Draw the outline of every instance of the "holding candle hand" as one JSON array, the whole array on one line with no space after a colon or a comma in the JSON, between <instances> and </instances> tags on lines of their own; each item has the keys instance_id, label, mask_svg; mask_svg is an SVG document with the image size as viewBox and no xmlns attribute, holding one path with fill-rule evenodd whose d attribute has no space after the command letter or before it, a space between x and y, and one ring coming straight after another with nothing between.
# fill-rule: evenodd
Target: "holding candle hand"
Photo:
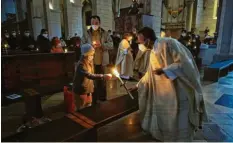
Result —
<instances>
[{"instance_id":1,"label":"holding candle hand","mask_svg":"<svg viewBox=\"0 0 233 143\"><path fill-rule=\"evenodd\" d=\"M98 48L102 46L101 45L100 41L93 41L92 44L94 48Z\"/></svg>"},{"instance_id":2,"label":"holding candle hand","mask_svg":"<svg viewBox=\"0 0 233 143\"><path fill-rule=\"evenodd\" d=\"M103 78L106 80L110 80L112 78L112 74L104 74Z\"/></svg>"}]
</instances>

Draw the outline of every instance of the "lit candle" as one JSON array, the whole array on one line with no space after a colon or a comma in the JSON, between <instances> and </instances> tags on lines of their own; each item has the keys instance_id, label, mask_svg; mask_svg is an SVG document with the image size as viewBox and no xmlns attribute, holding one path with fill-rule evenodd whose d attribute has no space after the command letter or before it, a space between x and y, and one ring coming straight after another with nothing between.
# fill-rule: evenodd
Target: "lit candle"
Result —
<instances>
[{"instance_id":1,"label":"lit candle","mask_svg":"<svg viewBox=\"0 0 233 143\"><path fill-rule=\"evenodd\" d=\"M113 69L112 71L114 75L118 78L125 89L130 97L133 99L134 99L134 98L130 92L128 90L126 86L124 81L120 78L120 75L116 69Z\"/></svg>"},{"instance_id":2,"label":"lit candle","mask_svg":"<svg viewBox=\"0 0 233 143\"><path fill-rule=\"evenodd\" d=\"M69 50L65 49L65 53L69 52L67 51Z\"/></svg>"}]
</instances>

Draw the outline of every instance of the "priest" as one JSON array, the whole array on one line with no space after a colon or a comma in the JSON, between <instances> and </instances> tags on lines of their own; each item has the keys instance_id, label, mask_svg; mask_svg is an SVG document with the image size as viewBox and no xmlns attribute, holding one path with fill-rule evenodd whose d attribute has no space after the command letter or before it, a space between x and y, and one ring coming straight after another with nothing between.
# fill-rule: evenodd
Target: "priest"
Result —
<instances>
[{"instance_id":1,"label":"priest","mask_svg":"<svg viewBox=\"0 0 233 143\"><path fill-rule=\"evenodd\" d=\"M175 39L169 38L160 38L155 41L153 49L150 55L150 61L148 70L138 83L136 87L130 90L138 89L139 101L139 111L141 119L141 125L143 130L151 135L158 140L167 142L170 141L180 141L184 142L192 141L195 131L201 127L204 120L207 120L201 84L200 81L200 76L197 67L191 54L188 49Z\"/></svg>"}]
</instances>

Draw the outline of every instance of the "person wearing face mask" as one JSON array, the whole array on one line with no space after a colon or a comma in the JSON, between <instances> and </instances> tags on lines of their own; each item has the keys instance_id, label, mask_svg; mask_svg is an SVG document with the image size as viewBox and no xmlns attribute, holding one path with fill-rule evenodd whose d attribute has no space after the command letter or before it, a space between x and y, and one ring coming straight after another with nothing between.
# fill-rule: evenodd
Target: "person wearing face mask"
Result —
<instances>
[{"instance_id":1,"label":"person wearing face mask","mask_svg":"<svg viewBox=\"0 0 233 143\"><path fill-rule=\"evenodd\" d=\"M192 142L196 130L200 129L204 121L208 121L205 106L203 95L200 75L192 55L187 48L175 39L165 37L167 38L157 38L150 55L150 60L147 72L136 85L135 88L130 89L130 91L137 90L138 94L139 111L141 126L143 130L157 140L164 142Z\"/></svg>"},{"instance_id":2,"label":"person wearing face mask","mask_svg":"<svg viewBox=\"0 0 233 143\"><path fill-rule=\"evenodd\" d=\"M28 51L35 50L35 41L31 35L30 36L30 31L29 30L25 30L23 37L22 37L20 46L22 50Z\"/></svg>"},{"instance_id":3,"label":"person wearing face mask","mask_svg":"<svg viewBox=\"0 0 233 143\"><path fill-rule=\"evenodd\" d=\"M135 26L133 29L132 27L132 38L131 45L133 52L133 59L135 59L139 49L139 46L137 42L137 30Z\"/></svg>"},{"instance_id":4,"label":"person wearing face mask","mask_svg":"<svg viewBox=\"0 0 233 143\"><path fill-rule=\"evenodd\" d=\"M128 80L133 77L133 56L131 47L129 41L133 40L132 39L132 35L129 33L125 33L123 37L123 39L119 45L118 51L116 59L116 61L115 65L119 72L121 76L121 78Z\"/></svg>"},{"instance_id":5,"label":"person wearing face mask","mask_svg":"<svg viewBox=\"0 0 233 143\"><path fill-rule=\"evenodd\" d=\"M143 77L146 72L148 68L150 56L151 49L153 48L154 42L157 39L155 35L154 36L154 32L151 28L145 27L139 31L138 34L139 50L137 54L136 58L134 62L134 70L138 71L139 78Z\"/></svg>"},{"instance_id":6,"label":"person wearing face mask","mask_svg":"<svg viewBox=\"0 0 233 143\"><path fill-rule=\"evenodd\" d=\"M40 52L45 53L49 53L51 49L51 45L50 41L48 37L48 31L46 29L42 29L40 34L37 38L37 45L39 49Z\"/></svg>"},{"instance_id":7,"label":"person wearing face mask","mask_svg":"<svg viewBox=\"0 0 233 143\"><path fill-rule=\"evenodd\" d=\"M186 30L182 30L182 32L180 38L177 40L185 46L187 46L188 42L188 38Z\"/></svg>"},{"instance_id":8,"label":"person wearing face mask","mask_svg":"<svg viewBox=\"0 0 233 143\"><path fill-rule=\"evenodd\" d=\"M59 37L53 37L51 42L52 42L51 54L52 53L63 53L64 52L62 46L61 41L57 38Z\"/></svg>"},{"instance_id":9,"label":"person wearing face mask","mask_svg":"<svg viewBox=\"0 0 233 143\"><path fill-rule=\"evenodd\" d=\"M20 43L19 38L18 38L15 30L13 30L10 37L9 41L10 49L13 50L19 49Z\"/></svg>"},{"instance_id":10,"label":"person wearing face mask","mask_svg":"<svg viewBox=\"0 0 233 143\"><path fill-rule=\"evenodd\" d=\"M92 80L109 80L113 77L112 76L111 74L95 74L94 71L94 66L93 62L95 51L95 50L92 45L88 44L83 44L81 47L81 52L82 54L80 59L77 65L75 72L73 83L73 92L75 97L76 103L76 109L79 110L92 105L92 95L94 91L94 81Z\"/></svg>"},{"instance_id":11,"label":"person wearing face mask","mask_svg":"<svg viewBox=\"0 0 233 143\"><path fill-rule=\"evenodd\" d=\"M95 71L96 74L103 74L104 72L104 66L108 64L109 64L109 59L108 50L114 49L113 48L113 42L108 37L108 33L102 28L100 26L101 21L99 16L95 15L91 17L91 28L85 33L84 34L82 40L82 44L88 43L92 45L95 49L94 61ZM106 100L106 92L103 93L103 91L106 91L105 87L105 83L102 81L97 81L96 88L95 96L94 97L99 100L104 101ZM98 102L95 99L94 103Z\"/></svg>"}]
</instances>

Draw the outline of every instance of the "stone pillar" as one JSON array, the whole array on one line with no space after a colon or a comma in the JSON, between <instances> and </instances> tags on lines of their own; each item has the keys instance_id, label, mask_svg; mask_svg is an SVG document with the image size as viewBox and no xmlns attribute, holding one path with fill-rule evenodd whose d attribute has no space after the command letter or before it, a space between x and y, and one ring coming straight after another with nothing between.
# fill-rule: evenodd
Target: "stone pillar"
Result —
<instances>
[{"instance_id":1,"label":"stone pillar","mask_svg":"<svg viewBox=\"0 0 233 143\"><path fill-rule=\"evenodd\" d=\"M49 39L51 39L53 37L59 37L59 39L62 35L61 30L61 14L60 5L60 1L56 0L51 1L45 0L45 5L46 11L45 15L46 13L47 18L46 22L47 24L49 35ZM50 1L51 3L51 8L50 5Z\"/></svg>"},{"instance_id":2,"label":"stone pillar","mask_svg":"<svg viewBox=\"0 0 233 143\"><path fill-rule=\"evenodd\" d=\"M201 26L201 22L203 21L203 0L197 0L197 4L196 19L196 32L195 30L196 34L199 34Z\"/></svg>"},{"instance_id":3,"label":"stone pillar","mask_svg":"<svg viewBox=\"0 0 233 143\"><path fill-rule=\"evenodd\" d=\"M82 17L82 5L81 0L74 0L74 3L72 3L68 0L66 0L64 4L65 18L64 16L65 24L65 36L66 38L71 37L73 37L76 32L81 38L83 35L83 26Z\"/></svg>"},{"instance_id":4,"label":"stone pillar","mask_svg":"<svg viewBox=\"0 0 233 143\"><path fill-rule=\"evenodd\" d=\"M233 59L233 27L232 29L232 35L231 39L230 52L230 57L231 55Z\"/></svg>"},{"instance_id":5,"label":"stone pillar","mask_svg":"<svg viewBox=\"0 0 233 143\"><path fill-rule=\"evenodd\" d=\"M233 59L233 53L232 55L233 47L233 17L232 19L233 11L233 7L232 9L233 1L231 0L223 0L222 7L219 31L219 34L217 42L217 52L215 56L214 57L214 62L223 60L232 59Z\"/></svg>"},{"instance_id":6,"label":"stone pillar","mask_svg":"<svg viewBox=\"0 0 233 143\"><path fill-rule=\"evenodd\" d=\"M39 35L42 28L45 28L45 24L44 21L45 23L44 19L45 17L43 9L43 2L42 0L40 1L36 0L32 0L30 4L31 10L32 27L33 33L32 31L34 39L36 40L38 35Z\"/></svg>"},{"instance_id":7,"label":"stone pillar","mask_svg":"<svg viewBox=\"0 0 233 143\"><path fill-rule=\"evenodd\" d=\"M162 0L151 0L151 15L155 16L154 17L153 24L153 29L158 37L159 35L160 37L161 24L161 20L162 4Z\"/></svg>"},{"instance_id":8,"label":"stone pillar","mask_svg":"<svg viewBox=\"0 0 233 143\"><path fill-rule=\"evenodd\" d=\"M191 0L186 0L186 6L187 4L186 10L187 8L186 22L186 29L187 31L191 31L192 26L192 22L193 8L193 2L195 1Z\"/></svg>"},{"instance_id":9,"label":"stone pillar","mask_svg":"<svg viewBox=\"0 0 233 143\"><path fill-rule=\"evenodd\" d=\"M97 15L100 16L101 20L101 26L104 30L108 31L106 30L112 30L113 28L112 29L113 24L112 21L114 20L113 16L114 18L112 10L112 0L96 0L97 5L96 6L97 11Z\"/></svg>"}]
</instances>

